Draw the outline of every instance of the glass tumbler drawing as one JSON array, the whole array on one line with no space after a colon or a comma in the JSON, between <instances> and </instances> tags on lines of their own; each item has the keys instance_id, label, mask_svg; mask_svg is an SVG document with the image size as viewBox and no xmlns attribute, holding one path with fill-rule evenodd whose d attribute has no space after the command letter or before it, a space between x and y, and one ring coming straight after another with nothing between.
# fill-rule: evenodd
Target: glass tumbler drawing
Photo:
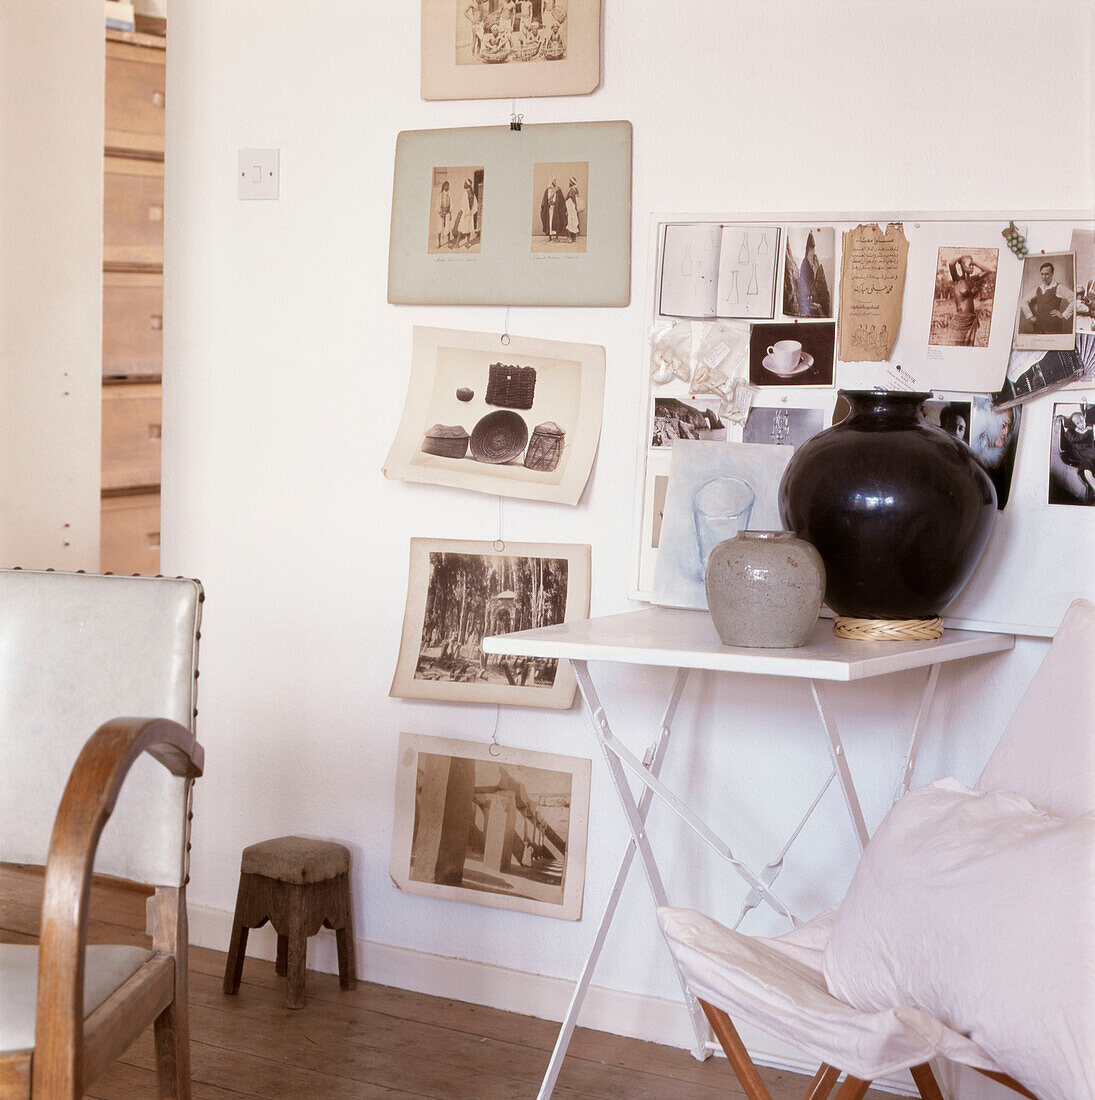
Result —
<instances>
[{"instance_id":1,"label":"glass tumbler drawing","mask_svg":"<svg viewBox=\"0 0 1095 1100\"><path fill-rule=\"evenodd\" d=\"M718 476L703 482L694 492L692 509L699 561L699 578L703 578L709 556L717 544L748 528L751 513L755 500L754 491L748 483L740 478L729 476Z\"/></svg>"}]
</instances>

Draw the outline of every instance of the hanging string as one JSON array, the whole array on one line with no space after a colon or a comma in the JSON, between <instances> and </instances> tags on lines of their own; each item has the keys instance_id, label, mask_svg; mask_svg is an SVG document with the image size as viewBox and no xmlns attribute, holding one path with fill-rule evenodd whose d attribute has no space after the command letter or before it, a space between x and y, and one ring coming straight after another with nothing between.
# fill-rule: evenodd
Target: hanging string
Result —
<instances>
[{"instance_id":1,"label":"hanging string","mask_svg":"<svg viewBox=\"0 0 1095 1100\"><path fill-rule=\"evenodd\" d=\"M500 553L504 552L506 546L503 535L503 496L498 496L498 535L494 543L494 548L496 552Z\"/></svg>"},{"instance_id":2,"label":"hanging string","mask_svg":"<svg viewBox=\"0 0 1095 1100\"><path fill-rule=\"evenodd\" d=\"M490 744L488 747L488 753L493 757L497 757L501 755L502 749L498 739L499 726L501 709L501 704L496 704L496 713L494 727Z\"/></svg>"},{"instance_id":3,"label":"hanging string","mask_svg":"<svg viewBox=\"0 0 1095 1100\"><path fill-rule=\"evenodd\" d=\"M508 325L510 308L508 305L506 309L502 334L500 340L503 346L508 346L511 340Z\"/></svg>"}]
</instances>

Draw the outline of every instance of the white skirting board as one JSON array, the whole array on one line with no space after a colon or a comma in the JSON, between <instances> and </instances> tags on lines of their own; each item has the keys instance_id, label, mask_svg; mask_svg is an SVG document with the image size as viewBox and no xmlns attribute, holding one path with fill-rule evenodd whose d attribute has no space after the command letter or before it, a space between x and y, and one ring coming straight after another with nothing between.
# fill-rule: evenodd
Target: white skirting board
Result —
<instances>
[{"instance_id":1,"label":"white skirting board","mask_svg":"<svg viewBox=\"0 0 1095 1100\"><path fill-rule=\"evenodd\" d=\"M355 940L357 978L375 983L556 1021L563 1018L572 992L572 981L358 939ZM684 1058L694 1041L684 1003L640 994L617 991L592 985L585 1000L578 1025L633 1038L680 1047ZM734 1021L746 1047L760 1065L812 1075L818 1069L793 1048L760 1031ZM189 940L191 945L227 951L233 919L230 912L189 904ZM337 974L335 934L325 929L307 941L307 968L323 973ZM276 936L269 924L249 932L247 956L273 961L276 953ZM907 1096L918 1095L907 1073L899 1079L878 1079L873 1087Z\"/></svg>"}]
</instances>

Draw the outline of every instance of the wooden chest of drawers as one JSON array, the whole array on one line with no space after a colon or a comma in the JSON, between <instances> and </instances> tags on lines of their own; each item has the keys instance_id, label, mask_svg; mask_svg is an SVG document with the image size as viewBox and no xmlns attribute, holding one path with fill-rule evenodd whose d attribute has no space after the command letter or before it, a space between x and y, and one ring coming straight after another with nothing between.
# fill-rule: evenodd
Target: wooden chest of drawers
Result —
<instances>
[{"instance_id":1,"label":"wooden chest of drawers","mask_svg":"<svg viewBox=\"0 0 1095 1100\"><path fill-rule=\"evenodd\" d=\"M103 358L100 569L117 573L159 573L162 330L163 324L164 125L166 56L164 37L108 31L106 46L103 242Z\"/></svg>"}]
</instances>

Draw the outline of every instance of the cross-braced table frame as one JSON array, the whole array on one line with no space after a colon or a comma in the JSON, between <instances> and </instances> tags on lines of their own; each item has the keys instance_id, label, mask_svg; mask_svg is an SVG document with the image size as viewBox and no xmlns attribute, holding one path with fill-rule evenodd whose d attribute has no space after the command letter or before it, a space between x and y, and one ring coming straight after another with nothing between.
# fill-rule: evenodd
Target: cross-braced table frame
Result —
<instances>
[{"instance_id":1,"label":"cross-braced table frame","mask_svg":"<svg viewBox=\"0 0 1095 1100\"><path fill-rule=\"evenodd\" d=\"M805 647L794 650L748 650L721 646L706 613L652 609L485 639L487 652L569 659L631 835L628 841L588 956L576 984L537 1098L550 1098L636 853L656 908L670 904L646 830L646 820L653 798L659 798L744 879L750 887L737 921L763 901L795 925L799 919L772 889L788 852L835 778L841 789L860 849L868 842L868 832L836 722L823 698L822 681L860 679L912 668L928 669L894 798L900 798L909 788L942 663L1012 648L1013 639L1007 635L948 630L939 641L907 643L864 643L832 638L830 623L821 621ZM817 794L776 857L757 873L737 858L732 849L661 780L660 773L672 734L673 722L691 673L698 669L807 678L817 713L827 738L831 767ZM590 660L676 667L675 681L655 736L641 760L613 733L589 670ZM678 969L678 975L696 1042L692 1054L702 1061L716 1049L698 1001ZM629 775L638 782L638 797L629 782Z\"/></svg>"}]
</instances>

